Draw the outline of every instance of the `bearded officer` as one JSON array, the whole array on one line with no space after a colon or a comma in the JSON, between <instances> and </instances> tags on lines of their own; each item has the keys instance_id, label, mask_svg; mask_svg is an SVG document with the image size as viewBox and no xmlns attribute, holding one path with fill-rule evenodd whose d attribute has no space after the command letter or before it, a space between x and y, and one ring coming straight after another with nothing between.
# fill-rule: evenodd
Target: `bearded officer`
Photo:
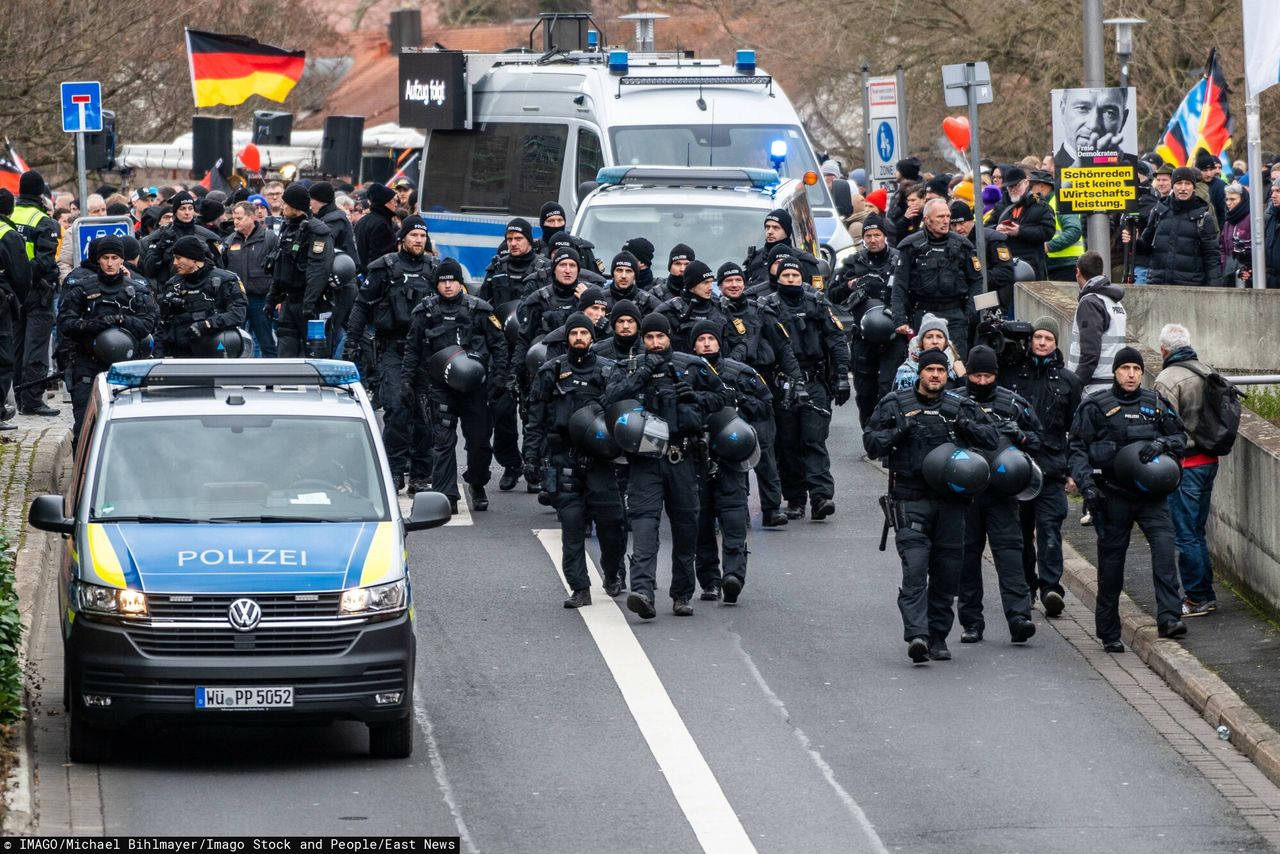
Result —
<instances>
[{"instance_id":1,"label":"bearded officer","mask_svg":"<svg viewBox=\"0 0 1280 854\"><path fill-rule=\"evenodd\" d=\"M284 221L282 225L278 250L272 261L272 285L266 299L266 314L277 321L278 355L282 358L303 356L303 344L306 340L308 321L317 319L333 271L334 239L328 226L309 214L310 196L307 189L297 182L285 188L283 199Z\"/></svg>"},{"instance_id":2,"label":"bearded officer","mask_svg":"<svg viewBox=\"0 0 1280 854\"><path fill-rule=\"evenodd\" d=\"M913 336L924 313L931 313L947 322L950 340L962 359L967 355L970 321L976 322L977 314L973 299L983 292L982 265L972 245L950 229L950 210L947 202L939 198L926 202L923 216L924 228L898 243L899 257L895 269L892 296L892 312L898 335Z\"/></svg>"},{"instance_id":3,"label":"bearded officer","mask_svg":"<svg viewBox=\"0 0 1280 854\"><path fill-rule=\"evenodd\" d=\"M642 316L636 305L628 300L621 300L614 304L609 316L611 336L597 341L593 345L593 350L603 357L613 362L626 362L645 353L639 334L639 327Z\"/></svg>"},{"instance_id":4,"label":"bearded officer","mask_svg":"<svg viewBox=\"0 0 1280 854\"><path fill-rule=\"evenodd\" d=\"M233 330L244 324L248 302L242 283L234 273L214 266L206 258L205 247L199 239L189 235L178 239L171 248L172 267L179 272L166 283L165 290L159 300L163 352L164 356L184 358L198 355L202 340L209 339L225 330Z\"/></svg>"}]
</instances>

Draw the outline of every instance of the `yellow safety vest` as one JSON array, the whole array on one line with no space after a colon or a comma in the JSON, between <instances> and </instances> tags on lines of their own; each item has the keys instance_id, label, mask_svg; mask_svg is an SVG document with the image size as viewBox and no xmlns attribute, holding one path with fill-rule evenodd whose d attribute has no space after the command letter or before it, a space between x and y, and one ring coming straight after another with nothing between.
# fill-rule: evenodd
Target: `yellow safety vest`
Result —
<instances>
[{"instance_id":1,"label":"yellow safety vest","mask_svg":"<svg viewBox=\"0 0 1280 854\"><path fill-rule=\"evenodd\" d=\"M1048 252L1047 257L1051 259L1056 258L1064 258L1071 259L1078 258L1084 254L1085 250L1083 230L1081 236L1075 243L1061 249ZM1061 231L1061 227L1056 206L1056 194L1050 196L1047 202L1053 212L1055 221L1055 232Z\"/></svg>"},{"instance_id":2,"label":"yellow safety vest","mask_svg":"<svg viewBox=\"0 0 1280 854\"><path fill-rule=\"evenodd\" d=\"M27 205L16 206L10 219L18 226L17 230L24 240L26 245L26 253L29 261L35 261L35 245L34 238L35 228L43 219L48 217L45 212L35 207Z\"/></svg>"}]
</instances>

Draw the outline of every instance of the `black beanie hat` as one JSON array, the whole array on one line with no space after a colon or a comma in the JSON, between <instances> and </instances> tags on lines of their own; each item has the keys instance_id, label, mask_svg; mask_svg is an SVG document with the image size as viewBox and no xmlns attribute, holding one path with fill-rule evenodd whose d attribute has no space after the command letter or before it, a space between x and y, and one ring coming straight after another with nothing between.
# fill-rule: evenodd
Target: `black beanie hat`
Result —
<instances>
[{"instance_id":1,"label":"black beanie hat","mask_svg":"<svg viewBox=\"0 0 1280 854\"><path fill-rule=\"evenodd\" d=\"M965 361L965 366L967 374L982 373L997 374L999 369L997 356L994 350L984 345L979 345L970 349L969 353Z\"/></svg>"},{"instance_id":2,"label":"black beanie hat","mask_svg":"<svg viewBox=\"0 0 1280 854\"><path fill-rule=\"evenodd\" d=\"M119 236L113 235L112 234L93 240L93 254L95 258L100 257L105 254L112 254L124 259L125 257L123 242Z\"/></svg>"},{"instance_id":3,"label":"black beanie hat","mask_svg":"<svg viewBox=\"0 0 1280 854\"><path fill-rule=\"evenodd\" d=\"M141 253L141 245L137 238L131 235L124 235L121 239L124 254L121 256L127 261L131 261L140 257Z\"/></svg>"},{"instance_id":4,"label":"black beanie hat","mask_svg":"<svg viewBox=\"0 0 1280 854\"><path fill-rule=\"evenodd\" d=\"M551 258L553 268L558 265L560 261L567 258L572 260L576 266L581 266L581 260L578 252L570 246L561 246L555 250Z\"/></svg>"},{"instance_id":5,"label":"black beanie hat","mask_svg":"<svg viewBox=\"0 0 1280 854\"><path fill-rule=\"evenodd\" d=\"M884 220L879 214L872 212L863 222L863 233L870 229L876 229L883 233L886 231L885 227Z\"/></svg>"},{"instance_id":6,"label":"black beanie hat","mask_svg":"<svg viewBox=\"0 0 1280 854\"><path fill-rule=\"evenodd\" d=\"M300 183L295 182L290 184L284 191L283 196L284 203L297 210L302 211L308 211L311 197L307 188Z\"/></svg>"},{"instance_id":7,"label":"black beanie hat","mask_svg":"<svg viewBox=\"0 0 1280 854\"><path fill-rule=\"evenodd\" d=\"M442 281L451 281L464 282L464 277L461 266L455 259L449 258L444 258L437 267L432 283L437 284Z\"/></svg>"},{"instance_id":8,"label":"black beanie hat","mask_svg":"<svg viewBox=\"0 0 1280 854\"><path fill-rule=\"evenodd\" d=\"M1111 370L1114 374L1122 365L1131 364L1137 365L1141 368L1145 368L1144 361L1140 352L1135 348L1126 346L1117 351L1113 361Z\"/></svg>"},{"instance_id":9,"label":"black beanie hat","mask_svg":"<svg viewBox=\"0 0 1280 854\"><path fill-rule=\"evenodd\" d=\"M631 253L642 263L650 266L654 260L655 248L651 241L643 237L634 237L629 239L623 244L622 249Z\"/></svg>"},{"instance_id":10,"label":"black beanie hat","mask_svg":"<svg viewBox=\"0 0 1280 854\"><path fill-rule=\"evenodd\" d=\"M779 225L783 230L789 239L793 233L793 221L789 212L784 209L779 208L769 212L765 218L764 223L773 222Z\"/></svg>"},{"instance_id":11,"label":"black beanie hat","mask_svg":"<svg viewBox=\"0 0 1280 854\"><path fill-rule=\"evenodd\" d=\"M791 244L785 241L779 241L772 246L769 250L766 257L769 265L780 256L786 256L794 258L798 258L798 252Z\"/></svg>"},{"instance_id":12,"label":"black beanie hat","mask_svg":"<svg viewBox=\"0 0 1280 854\"><path fill-rule=\"evenodd\" d=\"M381 183L376 183L369 186L367 190L367 196L372 206L377 207L383 207L390 201L395 198L395 191Z\"/></svg>"},{"instance_id":13,"label":"black beanie hat","mask_svg":"<svg viewBox=\"0 0 1280 854\"><path fill-rule=\"evenodd\" d=\"M0 188L0 215L9 216L13 213L15 207L16 201L12 192L6 188Z\"/></svg>"},{"instance_id":14,"label":"black beanie hat","mask_svg":"<svg viewBox=\"0 0 1280 854\"><path fill-rule=\"evenodd\" d=\"M114 202L106 206L106 214L109 216L121 216L128 215L130 209L128 205L120 202Z\"/></svg>"},{"instance_id":15,"label":"black beanie hat","mask_svg":"<svg viewBox=\"0 0 1280 854\"><path fill-rule=\"evenodd\" d=\"M46 187L42 174L35 170L29 170L21 174L19 181L19 194L29 196L39 196L43 195Z\"/></svg>"},{"instance_id":16,"label":"black beanie hat","mask_svg":"<svg viewBox=\"0 0 1280 854\"><path fill-rule=\"evenodd\" d=\"M693 260L686 268L682 274L683 288L689 290L701 283L715 280L715 275L708 266L703 261Z\"/></svg>"},{"instance_id":17,"label":"black beanie hat","mask_svg":"<svg viewBox=\"0 0 1280 854\"><path fill-rule=\"evenodd\" d=\"M608 308L609 302L603 290L596 285L586 287L579 298L577 306L579 310L584 310L589 307L594 305L598 305Z\"/></svg>"},{"instance_id":18,"label":"black beanie hat","mask_svg":"<svg viewBox=\"0 0 1280 854\"><path fill-rule=\"evenodd\" d=\"M563 206L554 201L548 201L541 207L539 222L540 226L544 226L548 217L557 214L567 219Z\"/></svg>"},{"instance_id":19,"label":"black beanie hat","mask_svg":"<svg viewBox=\"0 0 1280 854\"><path fill-rule=\"evenodd\" d=\"M309 195L311 199L321 202L323 204L330 204L334 202L336 195L333 185L328 182L322 181L311 185L309 189Z\"/></svg>"},{"instance_id":20,"label":"black beanie hat","mask_svg":"<svg viewBox=\"0 0 1280 854\"><path fill-rule=\"evenodd\" d=\"M425 220L421 217L415 214L409 216L404 219L398 234L398 240L403 241L413 230L419 230L429 234L429 231Z\"/></svg>"},{"instance_id":21,"label":"black beanie hat","mask_svg":"<svg viewBox=\"0 0 1280 854\"><path fill-rule=\"evenodd\" d=\"M949 368L949 360L944 351L936 349L930 349L920 353L917 363L919 371L923 371L926 366L937 364Z\"/></svg>"},{"instance_id":22,"label":"black beanie hat","mask_svg":"<svg viewBox=\"0 0 1280 854\"><path fill-rule=\"evenodd\" d=\"M972 208L964 201L958 199L951 202L949 208L951 220L952 224L974 221L974 214Z\"/></svg>"},{"instance_id":23,"label":"black beanie hat","mask_svg":"<svg viewBox=\"0 0 1280 854\"><path fill-rule=\"evenodd\" d=\"M204 243L197 237L193 235L186 235L177 239L170 250L172 255L198 261L207 261L207 256Z\"/></svg>"},{"instance_id":24,"label":"black beanie hat","mask_svg":"<svg viewBox=\"0 0 1280 854\"><path fill-rule=\"evenodd\" d=\"M943 177L939 176L926 183L925 188L927 193L932 193L945 199L949 197L950 193L949 180Z\"/></svg>"},{"instance_id":25,"label":"black beanie hat","mask_svg":"<svg viewBox=\"0 0 1280 854\"><path fill-rule=\"evenodd\" d=\"M722 285L725 279L732 276L736 276L745 278L741 265L736 262L728 261L721 265L716 274L716 279L717 283Z\"/></svg>"},{"instance_id":26,"label":"black beanie hat","mask_svg":"<svg viewBox=\"0 0 1280 854\"><path fill-rule=\"evenodd\" d=\"M1201 177L1198 172L1190 167L1183 166L1174 169L1172 177L1172 183L1177 183L1180 181L1189 181L1194 185L1200 181Z\"/></svg>"},{"instance_id":27,"label":"black beanie hat","mask_svg":"<svg viewBox=\"0 0 1280 854\"><path fill-rule=\"evenodd\" d=\"M697 259L693 249L687 245L682 243L677 243L671 249L669 254L668 267L675 262L679 260L683 260L691 262Z\"/></svg>"},{"instance_id":28,"label":"black beanie hat","mask_svg":"<svg viewBox=\"0 0 1280 854\"><path fill-rule=\"evenodd\" d=\"M616 302L610 314L610 319L611 323L616 322L617 319L624 316L628 316L634 319L638 325L641 319L641 315L637 306L632 301L623 299Z\"/></svg>"},{"instance_id":29,"label":"black beanie hat","mask_svg":"<svg viewBox=\"0 0 1280 854\"><path fill-rule=\"evenodd\" d=\"M1204 149L1199 149L1195 154L1194 163L1196 169L1203 170L1211 169L1220 164L1219 159Z\"/></svg>"},{"instance_id":30,"label":"black beanie hat","mask_svg":"<svg viewBox=\"0 0 1280 854\"><path fill-rule=\"evenodd\" d=\"M584 328L594 337L594 327L589 317L580 311L570 314L564 325L566 337L569 332L576 328Z\"/></svg>"},{"instance_id":31,"label":"black beanie hat","mask_svg":"<svg viewBox=\"0 0 1280 854\"><path fill-rule=\"evenodd\" d=\"M525 218L517 217L509 221L505 229L504 234L514 231L518 232L531 242L533 238L533 231L532 226Z\"/></svg>"},{"instance_id":32,"label":"black beanie hat","mask_svg":"<svg viewBox=\"0 0 1280 854\"><path fill-rule=\"evenodd\" d=\"M649 332L661 332L670 337L671 331L671 326L667 316L657 312L652 312L642 319L639 332L643 335Z\"/></svg>"},{"instance_id":33,"label":"black beanie hat","mask_svg":"<svg viewBox=\"0 0 1280 854\"><path fill-rule=\"evenodd\" d=\"M800 273L803 279L803 268L799 261L792 257L784 257L779 264L776 273L776 277L780 278L780 276L784 270L794 270ZM803 282L790 286L797 287L801 286Z\"/></svg>"},{"instance_id":34,"label":"black beanie hat","mask_svg":"<svg viewBox=\"0 0 1280 854\"><path fill-rule=\"evenodd\" d=\"M226 210L224 205L219 202L205 198L201 203L199 208L201 220L205 222L213 222L225 214Z\"/></svg>"},{"instance_id":35,"label":"black beanie hat","mask_svg":"<svg viewBox=\"0 0 1280 854\"><path fill-rule=\"evenodd\" d=\"M631 270L634 272L638 270L638 261L635 255L627 250L623 250L613 257L610 267L611 273L619 267Z\"/></svg>"},{"instance_id":36,"label":"black beanie hat","mask_svg":"<svg viewBox=\"0 0 1280 854\"><path fill-rule=\"evenodd\" d=\"M694 324L689 335L689 341L690 345L696 344L699 337L704 334L712 334L723 347L720 325L712 320L708 319L703 319Z\"/></svg>"},{"instance_id":37,"label":"black beanie hat","mask_svg":"<svg viewBox=\"0 0 1280 854\"><path fill-rule=\"evenodd\" d=\"M175 212L183 205L190 205L195 206L195 199L193 195L184 190L176 193L170 200L170 204Z\"/></svg>"},{"instance_id":38,"label":"black beanie hat","mask_svg":"<svg viewBox=\"0 0 1280 854\"><path fill-rule=\"evenodd\" d=\"M905 179L914 181L918 181L920 177L920 161L914 157L910 157L897 161L895 167L898 173Z\"/></svg>"}]
</instances>

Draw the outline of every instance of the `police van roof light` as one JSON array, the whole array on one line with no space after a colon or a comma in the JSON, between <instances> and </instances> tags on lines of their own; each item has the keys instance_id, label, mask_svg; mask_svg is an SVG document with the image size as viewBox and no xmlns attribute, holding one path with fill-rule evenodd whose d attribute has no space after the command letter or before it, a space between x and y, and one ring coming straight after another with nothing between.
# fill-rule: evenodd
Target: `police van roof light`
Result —
<instances>
[{"instance_id":1,"label":"police van roof light","mask_svg":"<svg viewBox=\"0 0 1280 854\"><path fill-rule=\"evenodd\" d=\"M589 29L587 32L587 46L590 51L599 47L599 33L593 29Z\"/></svg>"},{"instance_id":2,"label":"police van roof light","mask_svg":"<svg viewBox=\"0 0 1280 854\"><path fill-rule=\"evenodd\" d=\"M622 166L599 168L596 178L597 184L615 186L624 184L699 187L748 187L761 190L777 186L781 180L777 171L770 169L730 167Z\"/></svg>"},{"instance_id":3,"label":"police van roof light","mask_svg":"<svg viewBox=\"0 0 1280 854\"><path fill-rule=\"evenodd\" d=\"M788 151L788 146L785 140L780 139L772 141L770 145L769 154L769 158L775 169L780 170L787 157Z\"/></svg>"},{"instance_id":4,"label":"police van roof light","mask_svg":"<svg viewBox=\"0 0 1280 854\"><path fill-rule=\"evenodd\" d=\"M738 72L745 74L754 74L756 67L756 57L755 50L737 50L735 56L735 67Z\"/></svg>"},{"instance_id":5,"label":"police van roof light","mask_svg":"<svg viewBox=\"0 0 1280 854\"><path fill-rule=\"evenodd\" d=\"M628 71L629 63L629 56L627 51L623 50L611 50L608 54L608 67L610 72L616 74L624 74Z\"/></svg>"}]
</instances>

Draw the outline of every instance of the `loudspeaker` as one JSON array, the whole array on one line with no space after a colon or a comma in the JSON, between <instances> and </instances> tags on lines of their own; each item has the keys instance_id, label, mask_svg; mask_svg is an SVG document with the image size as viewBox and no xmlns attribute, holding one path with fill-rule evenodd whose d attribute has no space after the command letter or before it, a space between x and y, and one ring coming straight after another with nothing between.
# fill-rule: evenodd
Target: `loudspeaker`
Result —
<instances>
[{"instance_id":1,"label":"loudspeaker","mask_svg":"<svg viewBox=\"0 0 1280 854\"><path fill-rule=\"evenodd\" d=\"M102 131L97 133L87 133L84 140L85 148L85 169L90 170L115 169L116 145L116 114L109 110L102 110Z\"/></svg>"},{"instance_id":2,"label":"loudspeaker","mask_svg":"<svg viewBox=\"0 0 1280 854\"><path fill-rule=\"evenodd\" d=\"M197 115L193 117L192 171L196 178L203 178L221 158L222 164L220 171L224 177L229 177L234 168L233 153L233 128L234 120L230 117L203 116Z\"/></svg>"},{"instance_id":3,"label":"loudspeaker","mask_svg":"<svg viewBox=\"0 0 1280 854\"><path fill-rule=\"evenodd\" d=\"M415 48L420 46L422 41L421 9L400 9L391 11L388 30L392 56L398 56L404 48Z\"/></svg>"},{"instance_id":4,"label":"loudspeaker","mask_svg":"<svg viewBox=\"0 0 1280 854\"><path fill-rule=\"evenodd\" d=\"M321 173L328 176L349 176L358 178L361 164L364 116L328 116L325 120L323 134L321 157Z\"/></svg>"},{"instance_id":5,"label":"loudspeaker","mask_svg":"<svg viewBox=\"0 0 1280 854\"><path fill-rule=\"evenodd\" d=\"M291 144L291 137L293 113L258 110L253 113L253 142L258 145L273 145L286 146Z\"/></svg>"}]
</instances>

